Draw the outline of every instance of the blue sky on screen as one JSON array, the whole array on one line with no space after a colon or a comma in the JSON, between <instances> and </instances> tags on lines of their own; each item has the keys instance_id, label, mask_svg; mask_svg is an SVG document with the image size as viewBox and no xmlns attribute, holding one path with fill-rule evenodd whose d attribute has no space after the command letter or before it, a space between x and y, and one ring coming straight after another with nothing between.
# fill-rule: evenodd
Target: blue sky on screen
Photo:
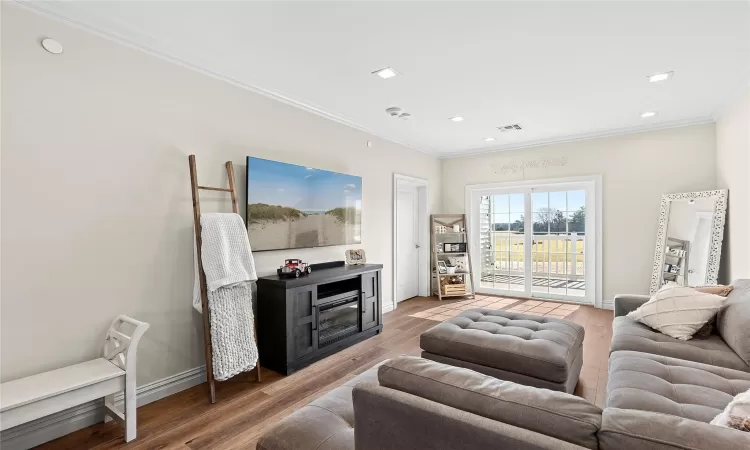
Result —
<instances>
[{"instance_id":1,"label":"blue sky on screen","mask_svg":"<svg viewBox=\"0 0 750 450\"><path fill-rule=\"evenodd\" d=\"M248 175L247 180L248 204L261 203L291 207L307 212L324 212L334 208L351 206L360 207L362 195L362 182L360 177L301 166L256 158L248 157Z\"/></svg>"}]
</instances>

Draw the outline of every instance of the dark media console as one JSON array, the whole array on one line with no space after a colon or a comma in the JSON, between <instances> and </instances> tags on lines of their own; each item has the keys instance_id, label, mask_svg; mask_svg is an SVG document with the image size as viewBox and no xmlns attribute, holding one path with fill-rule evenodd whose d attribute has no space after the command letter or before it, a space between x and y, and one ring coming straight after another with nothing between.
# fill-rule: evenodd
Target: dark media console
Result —
<instances>
[{"instance_id":1,"label":"dark media console","mask_svg":"<svg viewBox=\"0 0 750 450\"><path fill-rule=\"evenodd\" d=\"M276 275L259 278L257 282L258 344L262 366L286 375L374 335L382 332L381 283L382 264L353 265L333 267L329 265L313 265L312 273L298 278L281 278Z\"/></svg>"}]
</instances>

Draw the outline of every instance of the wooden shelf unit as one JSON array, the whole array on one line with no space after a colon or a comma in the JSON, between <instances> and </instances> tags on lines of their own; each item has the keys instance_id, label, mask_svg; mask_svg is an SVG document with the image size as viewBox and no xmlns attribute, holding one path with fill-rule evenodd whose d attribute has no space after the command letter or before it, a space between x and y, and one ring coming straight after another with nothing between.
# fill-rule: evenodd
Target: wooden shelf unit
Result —
<instances>
[{"instance_id":1,"label":"wooden shelf unit","mask_svg":"<svg viewBox=\"0 0 750 450\"><path fill-rule=\"evenodd\" d=\"M689 269L688 265L689 261L690 245L690 241L669 237L667 237L666 242L664 261L662 269L662 285L670 281L674 281L681 285L687 285L688 281ZM672 248L683 252L683 256L675 256L668 253ZM679 272L673 272L665 271L666 266L679 266Z\"/></svg>"},{"instance_id":2,"label":"wooden shelf unit","mask_svg":"<svg viewBox=\"0 0 750 450\"><path fill-rule=\"evenodd\" d=\"M432 293L440 299L467 296L473 298L475 289L471 256L469 249L469 237L465 214L433 214L430 221L431 245L431 267L432 272L430 280ZM452 274L440 273L438 261L445 261L452 257L464 259L464 270ZM443 277L461 277L465 287L463 293L444 293L441 283ZM438 245L446 243L457 244L465 244L467 251L459 252L450 252L438 251ZM460 231L452 231L455 225L459 226ZM445 231L437 231L438 227L445 227ZM460 289L460 284L455 284L456 288Z\"/></svg>"}]
</instances>

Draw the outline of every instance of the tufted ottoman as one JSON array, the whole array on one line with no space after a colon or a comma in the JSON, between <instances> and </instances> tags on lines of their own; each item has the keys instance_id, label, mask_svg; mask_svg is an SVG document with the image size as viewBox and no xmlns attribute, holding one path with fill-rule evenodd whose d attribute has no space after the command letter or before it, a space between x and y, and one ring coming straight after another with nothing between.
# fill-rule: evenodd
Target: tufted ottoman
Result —
<instances>
[{"instance_id":1,"label":"tufted ottoman","mask_svg":"<svg viewBox=\"0 0 750 450\"><path fill-rule=\"evenodd\" d=\"M575 389L583 362L583 350L584 328L572 322L560 319L523 314L507 311L478 308L465 311L423 333L420 337L422 357L450 365L468 368L497 378L531 386L572 393Z\"/></svg>"}]
</instances>

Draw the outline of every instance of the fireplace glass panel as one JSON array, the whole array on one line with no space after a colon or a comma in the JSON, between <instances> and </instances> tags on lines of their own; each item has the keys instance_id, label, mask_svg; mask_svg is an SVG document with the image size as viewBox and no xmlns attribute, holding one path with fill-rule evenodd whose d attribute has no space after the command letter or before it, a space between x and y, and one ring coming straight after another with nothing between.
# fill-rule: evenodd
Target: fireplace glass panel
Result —
<instances>
[{"instance_id":1,"label":"fireplace glass panel","mask_svg":"<svg viewBox=\"0 0 750 450\"><path fill-rule=\"evenodd\" d=\"M355 297L344 302L339 302L332 306L321 305L319 316L319 348L357 333L359 330L359 318L360 314L358 298Z\"/></svg>"}]
</instances>

